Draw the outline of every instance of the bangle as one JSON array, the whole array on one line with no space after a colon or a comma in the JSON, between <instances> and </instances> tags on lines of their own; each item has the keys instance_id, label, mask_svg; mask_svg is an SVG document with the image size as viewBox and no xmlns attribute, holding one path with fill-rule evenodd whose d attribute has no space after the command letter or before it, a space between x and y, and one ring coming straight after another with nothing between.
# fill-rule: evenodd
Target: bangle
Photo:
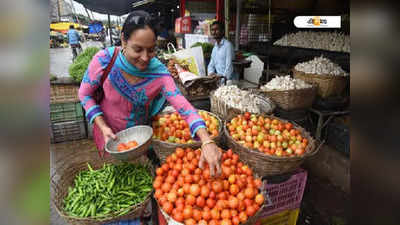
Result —
<instances>
[{"instance_id":1,"label":"bangle","mask_svg":"<svg viewBox=\"0 0 400 225\"><path fill-rule=\"evenodd\" d=\"M206 145L212 143L216 144L215 143L215 141L211 139L209 140L208 140L202 143L201 148L202 148Z\"/></svg>"}]
</instances>

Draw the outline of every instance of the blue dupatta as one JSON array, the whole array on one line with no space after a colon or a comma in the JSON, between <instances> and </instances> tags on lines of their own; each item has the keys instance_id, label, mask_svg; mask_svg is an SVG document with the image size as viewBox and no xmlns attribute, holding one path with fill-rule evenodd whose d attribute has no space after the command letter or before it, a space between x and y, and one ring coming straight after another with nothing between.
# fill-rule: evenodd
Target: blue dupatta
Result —
<instances>
[{"instance_id":1,"label":"blue dupatta","mask_svg":"<svg viewBox=\"0 0 400 225\"><path fill-rule=\"evenodd\" d=\"M158 60L157 58L153 57L150 62L146 71L141 71L127 61L127 60L120 50L115 61L115 65L122 70L123 70L129 74L135 75L135 76L143 78L157 78L163 76L168 76L169 72L165 65ZM165 107L166 99L160 92L151 102L149 107L150 117L152 117L158 114ZM108 50L111 56L114 51L116 47L112 47L108 48Z\"/></svg>"}]
</instances>

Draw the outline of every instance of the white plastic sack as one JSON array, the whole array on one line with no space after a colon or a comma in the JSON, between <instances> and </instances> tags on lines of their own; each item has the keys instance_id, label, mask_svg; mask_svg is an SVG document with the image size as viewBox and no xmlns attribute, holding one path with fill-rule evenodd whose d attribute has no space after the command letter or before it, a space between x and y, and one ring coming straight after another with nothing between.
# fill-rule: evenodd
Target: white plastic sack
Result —
<instances>
[{"instance_id":1,"label":"white plastic sack","mask_svg":"<svg viewBox=\"0 0 400 225\"><path fill-rule=\"evenodd\" d=\"M202 49L199 45L198 47L191 48L180 50L172 54L179 60L187 60L191 64L189 67L190 72L200 76L206 76L204 58Z\"/></svg>"}]
</instances>

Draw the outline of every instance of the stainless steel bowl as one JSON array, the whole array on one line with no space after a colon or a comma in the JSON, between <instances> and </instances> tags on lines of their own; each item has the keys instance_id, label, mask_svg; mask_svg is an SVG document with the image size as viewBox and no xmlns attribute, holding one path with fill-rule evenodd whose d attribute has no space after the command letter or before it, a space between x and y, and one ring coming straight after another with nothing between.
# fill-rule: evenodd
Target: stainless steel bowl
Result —
<instances>
[{"instance_id":1,"label":"stainless steel bowl","mask_svg":"<svg viewBox=\"0 0 400 225\"><path fill-rule=\"evenodd\" d=\"M152 127L144 125L139 125L121 131L116 134L118 140L109 140L105 146L105 150L118 160L127 161L134 159L141 156L146 153L151 143L152 139L153 131ZM118 144L127 142L135 140L138 144L138 146L134 148L120 152L119 152L117 148Z\"/></svg>"}]
</instances>

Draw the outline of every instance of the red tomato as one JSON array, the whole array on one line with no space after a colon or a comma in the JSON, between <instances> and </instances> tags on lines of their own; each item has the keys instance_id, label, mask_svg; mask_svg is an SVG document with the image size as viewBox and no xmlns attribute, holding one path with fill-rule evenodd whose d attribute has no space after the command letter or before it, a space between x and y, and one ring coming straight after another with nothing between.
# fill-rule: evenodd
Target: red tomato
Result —
<instances>
[{"instance_id":1,"label":"red tomato","mask_svg":"<svg viewBox=\"0 0 400 225\"><path fill-rule=\"evenodd\" d=\"M218 193L222 191L223 189L223 183L222 185L221 181L214 181L212 184L212 188L215 193Z\"/></svg>"},{"instance_id":2,"label":"red tomato","mask_svg":"<svg viewBox=\"0 0 400 225\"><path fill-rule=\"evenodd\" d=\"M185 220L191 218L192 218L193 214L193 211L191 206L186 206L183 211L183 216Z\"/></svg>"},{"instance_id":3,"label":"red tomato","mask_svg":"<svg viewBox=\"0 0 400 225\"><path fill-rule=\"evenodd\" d=\"M163 210L168 214L172 214L171 213L173 209L173 204L170 202L165 202L162 206Z\"/></svg>"}]
</instances>

